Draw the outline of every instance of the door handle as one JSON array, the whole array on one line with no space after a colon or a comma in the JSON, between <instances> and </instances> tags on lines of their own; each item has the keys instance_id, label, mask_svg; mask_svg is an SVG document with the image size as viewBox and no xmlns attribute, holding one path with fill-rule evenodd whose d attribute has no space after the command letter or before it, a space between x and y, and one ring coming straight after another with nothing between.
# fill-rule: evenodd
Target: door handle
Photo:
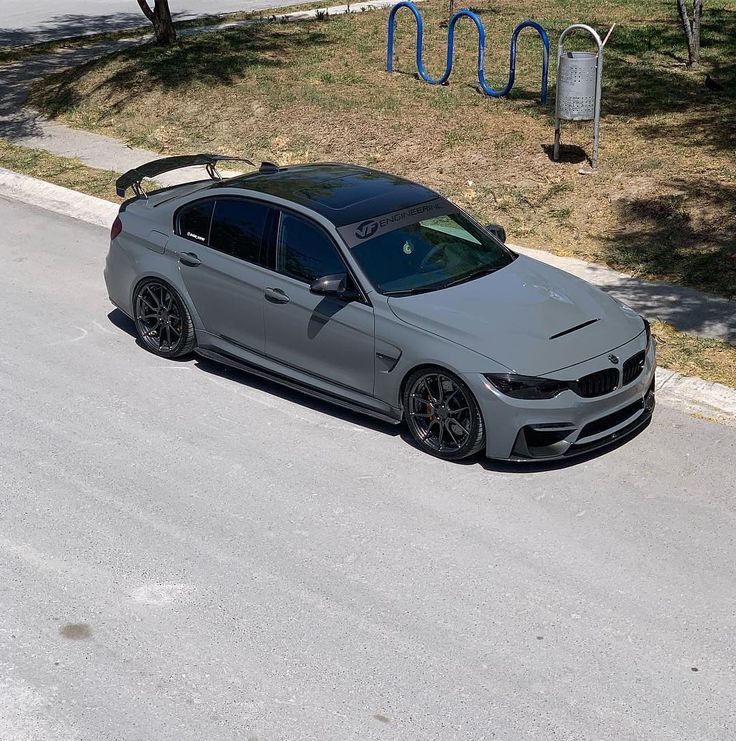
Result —
<instances>
[{"instance_id":1,"label":"door handle","mask_svg":"<svg viewBox=\"0 0 736 741\"><path fill-rule=\"evenodd\" d=\"M267 287L264 294L266 299L274 303L280 303L284 304L289 302L290 300L288 296L285 292L280 289Z\"/></svg>"},{"instance_id":2,"label":"door handle","mask_svg":"<svg viewBox=\"0 0 736 741\"><path fill-rule=\"evenodd\" d=\"M194 267L199 266L201 262L197 255L191 252L183 252L179 254L179 260L182 264Z\"/></svg>"}]
</instances>

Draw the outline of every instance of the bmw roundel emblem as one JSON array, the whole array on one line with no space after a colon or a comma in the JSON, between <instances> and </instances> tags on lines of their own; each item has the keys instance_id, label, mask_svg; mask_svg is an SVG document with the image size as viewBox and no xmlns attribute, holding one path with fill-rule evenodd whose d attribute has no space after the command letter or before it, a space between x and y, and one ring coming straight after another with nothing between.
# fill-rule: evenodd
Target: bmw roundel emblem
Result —
<instances>
[{"instance_id":1,"label":"bmw roundel emblem","mask_svg":"<svg viewBox=\"0 0 736 741\"><path fill-rule=\"evenodd\" d=\"M374 220L368 220L359 224L355 232L355 236L360 239L366 239L370 237L377 231L378 227L378 223Z\"/></svg>"},{"instance_id":2,"label":"bmw roundel emblem","mask_svg":"<svg viewBox=\"0 0 736 741\"><path fill-rule=\"evenodd\" d=\"M609 353L608 358L612 364L617 365L619 362L619 357L614 354L610 354Z\"/></svg>"}]
</instances>

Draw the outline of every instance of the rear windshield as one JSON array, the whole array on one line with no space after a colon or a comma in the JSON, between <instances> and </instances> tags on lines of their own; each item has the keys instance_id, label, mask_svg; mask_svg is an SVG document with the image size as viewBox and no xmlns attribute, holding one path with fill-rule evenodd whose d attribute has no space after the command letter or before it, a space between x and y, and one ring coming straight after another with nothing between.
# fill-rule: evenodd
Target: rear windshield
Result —
<instances>
[{"instance_id":1,"label":"rear windshield","mask_svg":"<svg viewBox=\"0 0 736 741\"><path fill-rule=\"evenodd\" d=\"M486 275L502 268L516 257L503 244L459 211L451 213L432 216L364 240L352 247L351 253L375 288L382 294L398 296L438 290Z\"/></svg>"}]
</instances>

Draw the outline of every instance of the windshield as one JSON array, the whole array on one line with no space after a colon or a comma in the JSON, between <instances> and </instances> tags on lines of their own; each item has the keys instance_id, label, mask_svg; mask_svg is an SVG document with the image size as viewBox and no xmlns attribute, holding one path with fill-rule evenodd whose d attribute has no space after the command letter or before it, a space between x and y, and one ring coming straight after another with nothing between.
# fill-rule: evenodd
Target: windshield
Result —
<instances>
[{"instance_id":1,"label":"windshield","mask_svg":"<svg viewBox=\"0 0 736 741\"><path fill-rule=\"evenodd\" d=\"M444 288L494 272L511 262L515 258L499 241L477 226L460 211L416 222L363 241L352 248L351 252L377 291L389 296L409 295Z\"/></svg>"}]
</instances>

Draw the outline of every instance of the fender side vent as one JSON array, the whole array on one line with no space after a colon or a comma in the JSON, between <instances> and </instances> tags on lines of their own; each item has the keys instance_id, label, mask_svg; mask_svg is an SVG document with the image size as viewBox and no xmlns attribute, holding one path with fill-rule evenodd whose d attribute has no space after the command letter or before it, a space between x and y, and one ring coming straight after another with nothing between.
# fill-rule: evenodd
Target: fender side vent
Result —
<instances>
[{"instance_id":1,"label":"fender side vent","mask_svg":"<svg viewBox=\"0 0 736 741\"><path fill-rule=\"evenodd\" d=\"M401 352L395 357L380 352L376 352L376 357L383 367L379 369L383 372L390 372L394 369L398 362L401 356Z\"/></svg>"}]
</instances>

